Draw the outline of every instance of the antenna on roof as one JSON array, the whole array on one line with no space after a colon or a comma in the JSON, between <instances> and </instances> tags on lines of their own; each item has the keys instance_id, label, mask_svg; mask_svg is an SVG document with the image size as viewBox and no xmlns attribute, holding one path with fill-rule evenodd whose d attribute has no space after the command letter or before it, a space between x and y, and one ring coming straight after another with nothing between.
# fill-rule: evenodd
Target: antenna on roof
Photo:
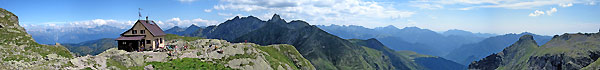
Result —
<instances>
[{"instance_id":1,"label":"antenna on roof","mask_svg":"<svg viewBox=\"0 0 600 70\"><path fill-rule=\"evenodd\" d=\"M141 19L142 15L141 14L141 10L144 10L140 8L138 8L138 12L139 16L138 19Z\"/></svg>"}]
</instances>

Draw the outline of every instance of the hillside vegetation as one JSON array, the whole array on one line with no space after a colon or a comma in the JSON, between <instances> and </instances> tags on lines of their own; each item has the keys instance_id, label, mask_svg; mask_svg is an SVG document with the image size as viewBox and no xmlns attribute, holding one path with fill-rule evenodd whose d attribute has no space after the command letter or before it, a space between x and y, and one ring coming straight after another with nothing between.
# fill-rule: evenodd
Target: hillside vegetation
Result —
<instances>
[{"instance_id":1,"label":"hillside vegetation","mask_svg":"<svg viewBox=\"0 0 600 70\"><path fill-rule=\"evenodd\" d=\"M69 61L67 60L74 57L65 47L59 46L42 45L35 42L31 36L26 32L24 28L19 25L18 17L11 12L4 9L0 8L0 65L0 69L17 70L21 70L25 69L30 70L58 69L62 67L71 66L73 65L63 61Z\"/></svg>"},{"instance_id":2,"label":"hillside vegetation","mask_svg":"<svg viewBox=\"0 0 600 70\"><path fill-rule=\"evenodd\" d=\"M533 38L538 45L542 45L549 41L552 37L551 36L547 36L537 35L532 33L524 32L525 33L515 34L508 34L497 36L492 37L484 39L483 41L471 44L466 44L454 50L444 57L450 60L466 65L470 64L471 62L479 60L491 54L495 53L500 52L505 48L518 41L520 37L525 35L529 35L533 36Z\"/></svg>"},{"instance_id":3,"label":"hillside vegetation","mask_svg":"<svg viewBox=\"0 0 600 70\"><path fill-rule=\"evenodd\" d=\"M509 47L506 48L501 52L497 54L493 54L479 61L470 64L468 69L482 69L486 70L493 69L521 70L527 70L531 69L536 70L544 69L561 70L576 70L574 69L595 70L600 69L597 62L598 57L600 57L600 34L596 33L587 33L585 34L579 33L577 34L564 34L559 36L557 35L552 38L553 39L541 46L538 46L536 42L533 39L531 35L522 36L519 40Z\"/></svg>"}]
</instances>

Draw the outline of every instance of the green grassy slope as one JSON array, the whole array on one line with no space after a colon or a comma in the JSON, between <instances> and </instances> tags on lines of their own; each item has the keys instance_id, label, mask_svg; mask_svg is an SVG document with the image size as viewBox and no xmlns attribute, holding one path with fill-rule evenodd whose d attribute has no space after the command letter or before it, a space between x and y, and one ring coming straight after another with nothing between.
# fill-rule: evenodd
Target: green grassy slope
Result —
<instances>
[{"instance_id":1,"label":"green grassy slope","mask_svg":"<svg viewBox=\"0 0 600 70\"><path fill-rule=\"evenodd\" d=\"M295 46L297 50L317 68L320 69L340 69L344 70L357 69L370 69L374 68L370 66L364 58L361 58L364 51L359 46L353 45L347 41L327 33L313 26L308 26L296 29L290 29L279 24L285 25L285 23L268 23L263 27L251 32L236 39L234 42L242 42L246 41L255 43L263 45L278 44L290 44Z\"/></svg>"},{"instance_id":2,"label":"green grassy slope","mask_svg":"<svg viewBox=\"0 0 600 70\"><path fill-rule=\"evenodd\" d=\"M311 65L309 61L304 58L303 57L296 49L294 46L285 44L280 44L282 45L276 45L260 46L255 48L257 48L269 54L270 55L266 55L266 58L269 62L273 68L277 68L277 66L293 65L296 66L304 66L309 67L304 69L314 69L314 66ZM294 70L298 70L300 68L293 68Z\"/></svg>"},{"instance_id":3,"label":"green grassy slope","mask_svg":"<svg viewBox=\"0 0 600 70\"><path fill-rule=\"evenodd\" d=\"M486 59L481 60L474 63L470 64L469 69L506 69L511 70L534 69L534 70L541 69L564 69L569 70L586 68L584 69L596 69L599 67L597 61L600 56L600 34L596 33L587 33L585 34L579 33L577 34L565 34L558 36L558 35L553 37L552 40L543 45L538 47L534 41L530 39L528 35L524 36L517 42L496 55L486 57Z\"/></svg>"},{"instance_id":4,"label":"green grassy slope","mask_svg":"<svg viewBox=\"0 0 600 70\"><path fill-rule=\"evenodd\" d=\"M21 66L26 69L54 69L48 66L52 64L61 65L67 65L63 62L57 61L53 61L53 59L45 60L44 59L52 58L56 57L58 61L59 60L67 58L71 58L73 57L69 51L64 47L60 46L56 46L42 45L35 42L31 36L26 32L24 28L19 25L18 17L11 12L4 9L0 8L0 48L0 57L2 65L0 65L0 69L12 69L16 67ZM42 64L33 64L35 63L44 63Z\"/></svg>"}]
</instances>

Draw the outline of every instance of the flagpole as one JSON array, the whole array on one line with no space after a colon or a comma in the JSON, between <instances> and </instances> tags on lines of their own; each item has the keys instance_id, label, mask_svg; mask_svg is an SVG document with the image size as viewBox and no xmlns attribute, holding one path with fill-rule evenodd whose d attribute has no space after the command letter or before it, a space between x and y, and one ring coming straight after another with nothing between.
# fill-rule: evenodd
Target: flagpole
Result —
<instances>
[{"instance_id":1,"label":"flagpole","mask_svg":"<svg viewBox=\"0 0 600 70\"><path fill-rule=\"evenodd\" d=\"M140 20L142 16L141 14L141 10L143 9L139 8L138 9L138 13L139 15L138 20Z\"/></svg>"}]
</instances>

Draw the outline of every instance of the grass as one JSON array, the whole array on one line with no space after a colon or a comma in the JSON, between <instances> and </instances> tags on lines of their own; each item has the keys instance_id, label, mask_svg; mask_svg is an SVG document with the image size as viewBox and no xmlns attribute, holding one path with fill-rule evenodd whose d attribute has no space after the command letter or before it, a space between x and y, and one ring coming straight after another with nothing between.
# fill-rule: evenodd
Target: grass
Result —
<instances>
[{"instance_id":1,"label":"grass","mask_svg":"<svg viewBox=\"0 0 600 70\"><path fill-rule=\"evenodd\" d=\"M87 67L83 69L80 70L94 70L90 68L91 67Z\"/></svg>"},{"instance_id":2,"label":"grass","mask_svg":"<svg viewBox=\"0 0 600 70\"><path fill-rule=\"evenodd\" d=\"M71 54L65 47L61 46L55 46L41 45L35 42L32 38L27 36L31 36L24 30L21 30L24 28L20 27L12 28L7 28L10 26L18 26L18 20L13 21L7 20L13 18L11 17L16 17L13 13L6 11L0 11L1 12L7 14L4 18L0 18L0 22L3 26L5 28L0 28L0 41L0 45L3 45L5 48L10 47L25 46L24 51L20 51L20 49L9 49L16 52L20 52L26 55L35 54L39 54L44 57L49 54L56 54L60 56L68 58L72 58L73 57ZM28 59L22 57L16 56L12 56L13 58L5 59L8 60L26 60ZM17 46L15 46L9 45L7 44L13 44ZM1 52L4 53L8 53L6 52Z\"/></svg>"},{"instance_id":3,"label":"grass","mask_svg":"<svg viewBox=\"0 0 600 70\"><path fill-rule=\"evenodd\" d=\"M376 70L377 69L387 69L391 67L389 66L392 66L390 62L390 64L386 63L385 63L384 59L389 59L389 56L385 56L382 52L371 48L365 47L363 46L362 48L366 51L366 55L365 56L367 57L362 57L368 60L369 60L373 61L371 63L377 64L379 66L374 66Z\"/></svg>"},{"instance_id":4,"label":"grass","mask_svg":"<svg viewBox=\"0 0 600 70\"><path fill-rule=\"evenodd\" d=\"M46 55L54 53L55 54L68 58L73 58L73 57L69 51L65 47L61 46L51 46L45 45L33 44L35 45L31 45L28 47L23 48L27 51L32 51L37 53L41 55L42 56L46 56Z\"/></svg>"},{"instance_id":5,"label":"grass","mask_svg":"<svg viewBox=\"0 0 600 70\"><path fill-rule=\"evenodd\" d=\"M529 69L529 65L537 62L530 62L530 58L534 57L549 56L559 56L564 54L566 56L563 58L572 58L585 57L589 57L590 51L595 51L600 50L599 45L600 47L600 43L597 37L593 37L582 35L574 34L570 34L568 39L561 39L562 36L554 38L550 41L542 46L538 47L532 43L515 43L516 46L512 46L505 49L504 51L508 51L511 53L505 53L504 58L503 56L504 61L510 61L505 63L506 65L501 66L496 69L505 69L514 70ZM595 61L582 69L584 70L591 70L598 67L600 63L599 61Z\"/></svg>"},{"instance_id":6,"label":"grass","mask_svg":"<svg viewBox=\"0 0 600 70\"><path fill-rule=\"evenodd\" d=\"M17 56L8 57L1 60L6 61L14 61L12 60L16 61L25 60L23 61L28 62L32 60L21 55L15 55Z\"/></svg>"},{"instance_id":7,"label":"grass","mask_svg":"<svg viewBox=\"0 0 600 70\"><path fill-rule=\"evenodd\" d=\"M282 44L281 45L277 45L261 46L255 47L265 52L269 55L265 55L265 57L271 66L272 68L276 68L279 66L285 66L285 64L289 65L292 69L296 70L301 69L294 66L305 66L312 67L312 64L307 60L302 58L304 57L298 52L297 52L295 47L290 45ZM295 63L293 61L295 59L299 61ZM278 47L279 49L279 50L276 48L274 47ZM298 63L301 65L296 65ZM294 57L296 58L291 58Z\"/></svg>"},{"instance_id":8,"label":"grass","mask_svg":"<svg viewBox=\"0 0 600 70\"><path fill-rule=\"evenodd\" d=\"M396 51L396 53L400 54L402 56L407 57L412 60L412 59L424 57L437 57L435 56L427 55L419 54L415 52L411 51Z\"/></svg>"},{"instance_id":9,"label":"grass","mask_svg":"<svg viewBox=\"0 0 600 70\"><path fill-rule=\"evenodd\" d=\"M171 61L165 62L148 62L145 64L149 65L153 65L155 69L160 70L235 70L229 67L225 67L225 66L221 64L217 64L209 62L204 62L197 58L183 58L181 59L175 59Z\"/></svg>"},{"instance_id":10,"label":"grass","mask_svg":"<svg viewBox=\"0 0 600 70\"><path fill-rule=\"evenodd\" d=\"M186 37L173 34L168 34L165 36L165 40L170 40L181 39L185 41L192 41L200 39L205 39L201 37Z\"/></svg>"},{"instance_id":11,"label":"grass","mask_svg":"<svg viewBox=\"0 0 600 70\"><path fill-rule=\"evenodd\" d=\"M598 59L594 61L594 62L583 68L580 70L598 70L600 67L600 62Z\"/></svg>"},{"instance_id":12,"label":"grass","mask_svg":"<svg viewBox=\"0 0 600 70\"><path fill-rule=\"evenodd\" d=\"M256 47L259 49L268 53L270 55L265 55L265 57L271 66L273 68L277 68L279 66L286 66L284 65L287 64L290 66L296 66L289 57L285 54L283 54L288 52L286 51L290 49L284 49L290 45L277 46L269 45L271 46L266 46ZM298 70L298 68L294 67L290 67L293 68L291 69ZM273 47L278 47L281 49L279 50ZM286 63L284 64L281 64L280 62Z\"/></svg>"}]
</instances>

